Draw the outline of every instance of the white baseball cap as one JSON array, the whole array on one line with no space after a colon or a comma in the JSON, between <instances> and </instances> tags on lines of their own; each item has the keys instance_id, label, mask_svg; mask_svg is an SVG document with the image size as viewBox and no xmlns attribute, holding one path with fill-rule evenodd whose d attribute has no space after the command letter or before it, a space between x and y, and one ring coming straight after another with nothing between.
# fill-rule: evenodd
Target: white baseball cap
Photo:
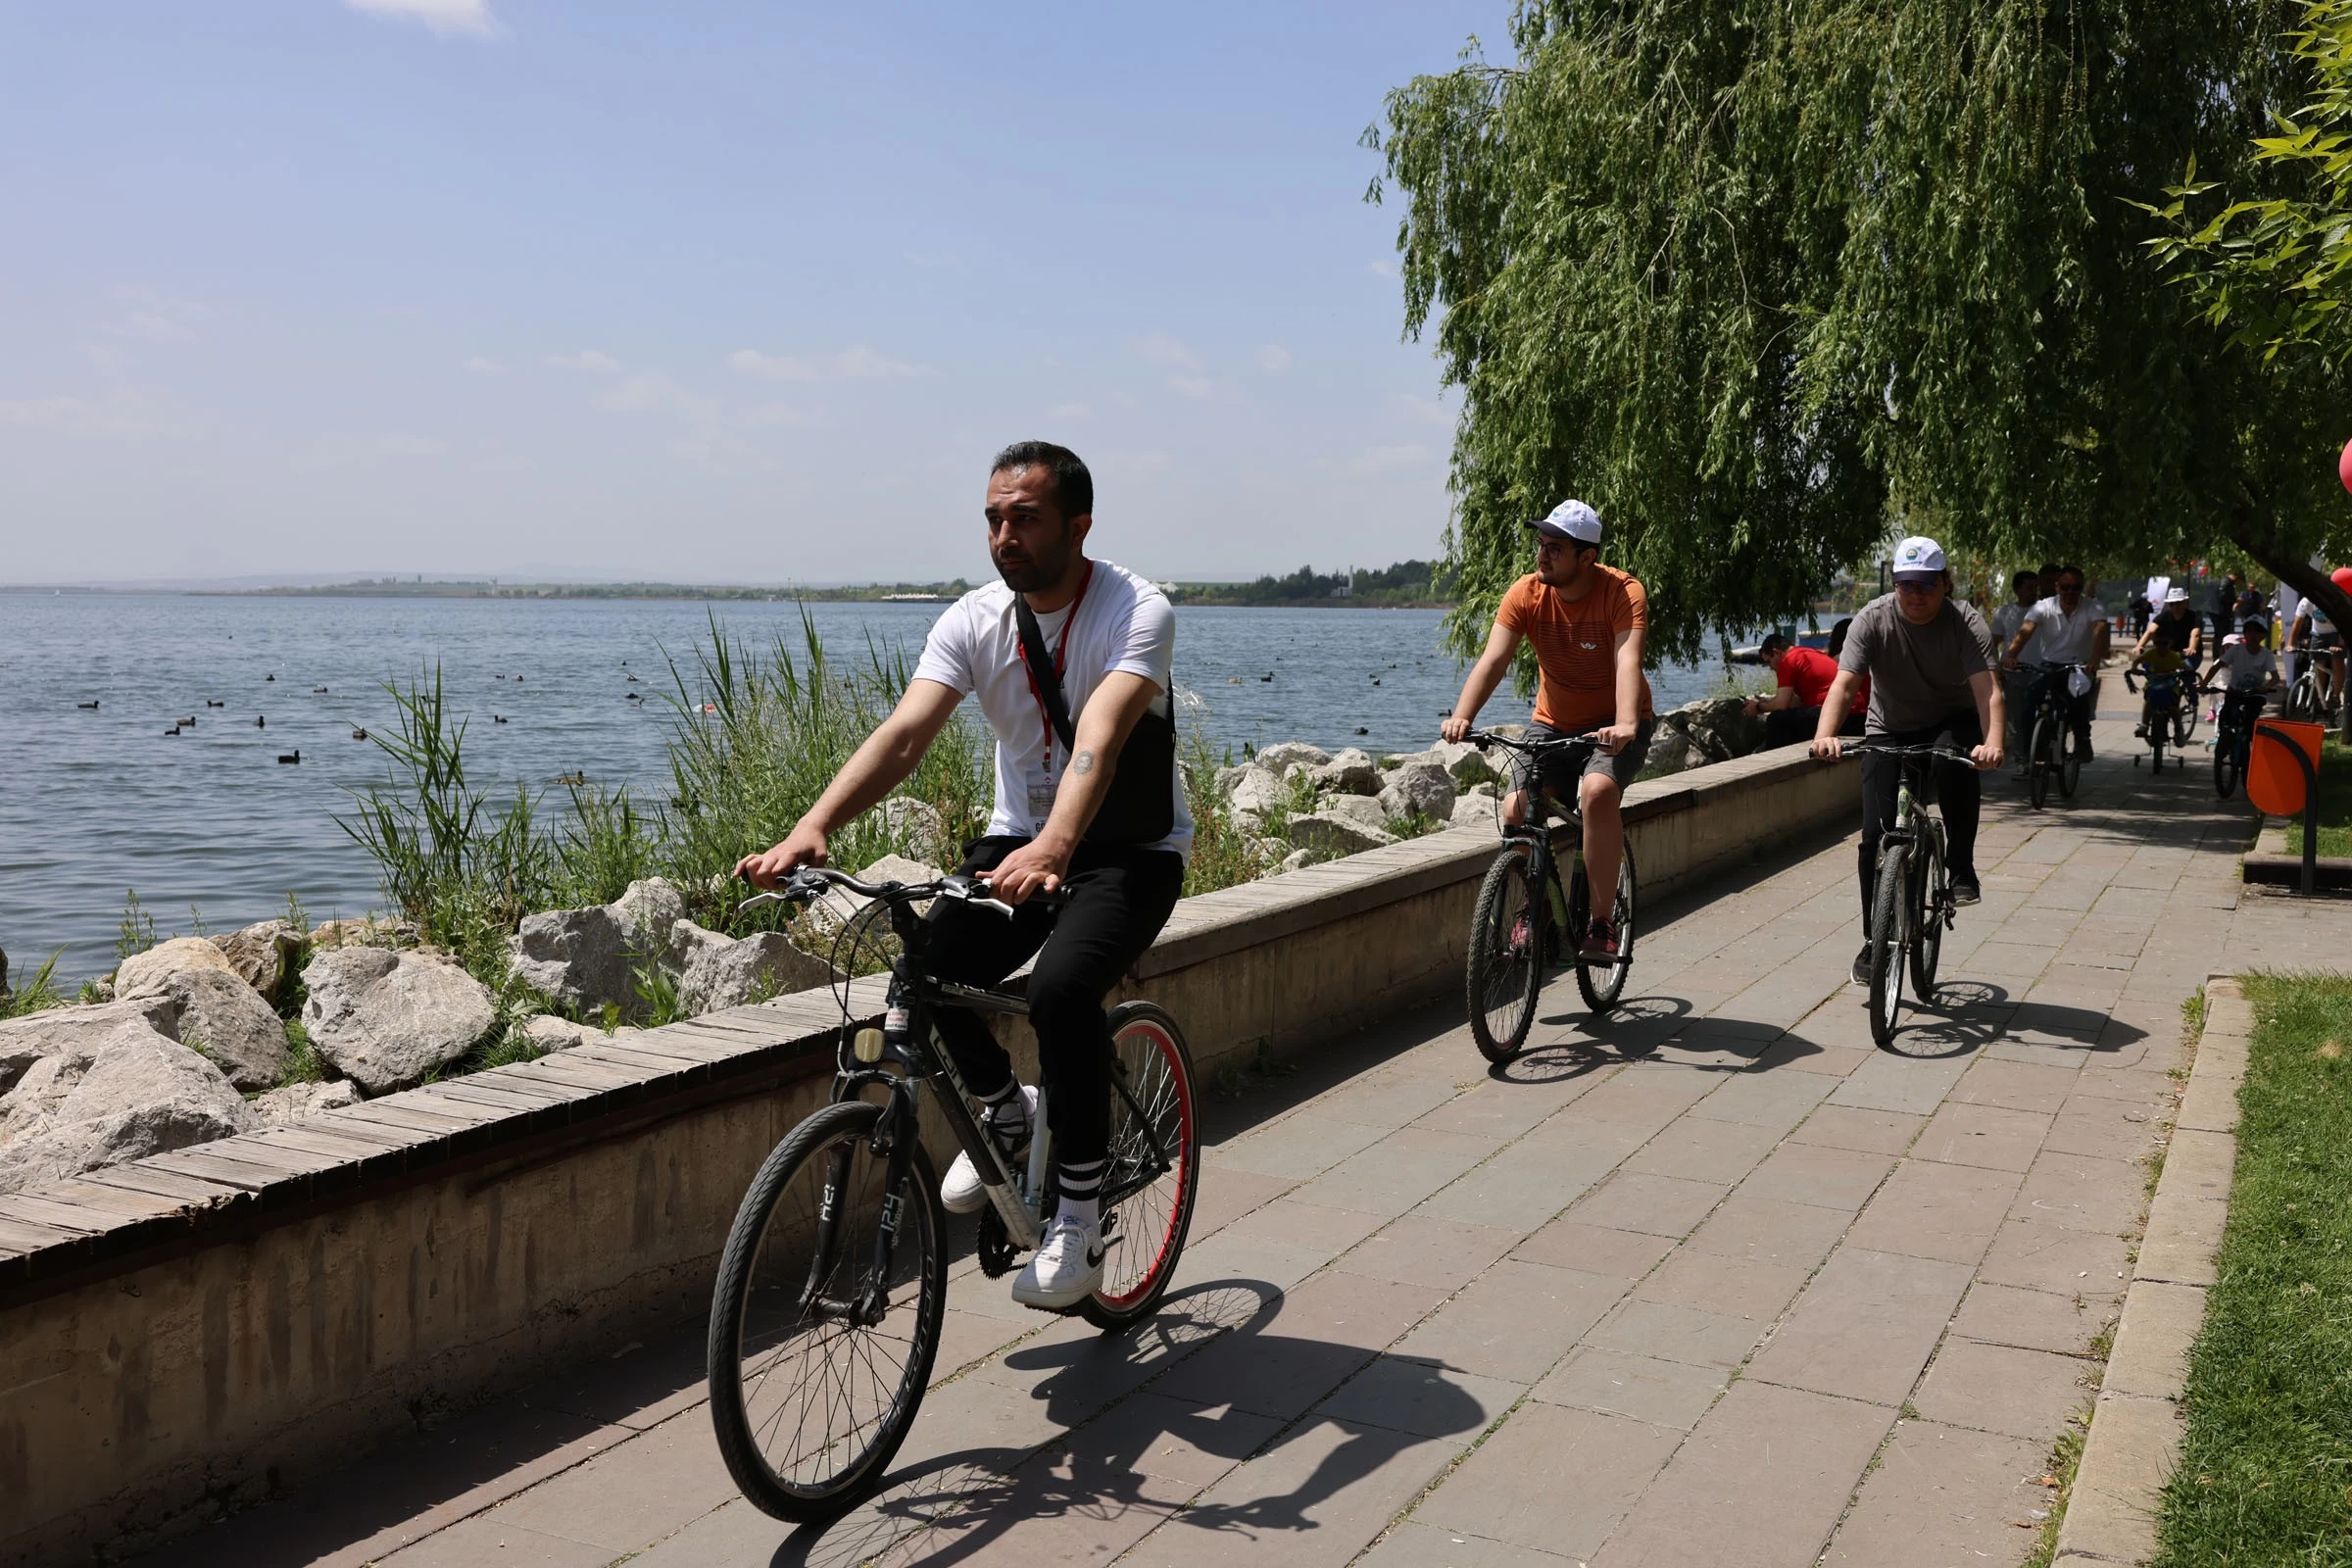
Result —
<instances>
[{"instance_id":1,"label":"white baseball cap","mask_svg":"<svg viewBox=\"0 0 2352 1568\"><path fill-rule=\"evenodd\" d=\"M1557 538L1569 538L1585 544L1598 545L1602 537L1602 523L1594 510L1581 500L1571 499L1558 504L1545 517L1532 521L1527 525L1540 532Z\"/></svg>"},{"instance_id":2,"label":"white baseball cap","mask_svg":"<svg viewBox=\"0 0 2352 1568\"><path fill-rule=\"evenodd\" d=\"M1891 559L1892 575L1897 579L1937 575L1944 571L1946 564L1945 555L1937 542L1925 536L1912 536L1904 539L1896 546Z\"/></svg>"}]
</instances>

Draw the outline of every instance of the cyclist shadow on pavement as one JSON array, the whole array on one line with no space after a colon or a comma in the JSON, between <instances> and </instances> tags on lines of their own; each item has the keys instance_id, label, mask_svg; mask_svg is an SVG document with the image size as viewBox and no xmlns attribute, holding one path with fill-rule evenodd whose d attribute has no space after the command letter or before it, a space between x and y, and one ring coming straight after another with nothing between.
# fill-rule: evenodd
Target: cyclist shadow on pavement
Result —
<instances>
[{"instance_id":1,"label":"cyclist shadow on pavement","mask_svg":"<svg viewBox=\"0 0 2352 1568\"><path fill-rule=\"evenodd\" d=\"M1557 1084L1629 1060L1656 1056L1660 1045L1680 1033L1693 1008L1686 999L1661 996L1625 998L1603 1014L1577 1008L1538 1016L1527 1044L1511 1061L1490 1066L1489 1077L1500 1083Z\"/></svg>"},{"instance_id":2,"label":"cyclist shadow on pavement","mask_svg":"<svg viewBox=\"0 0 2352 1568\"><path fill-rule=\"evenodd\" d=\"M1920 1000L1895 1031L1887 1050L1894 1054L1921 1059L1939 1059L1977 1053L1997 1042L2032 1034L2034 1043L2055 1050L2110 1054L2145 1038L2145 1031L2099 1010L2041 1002L2017 1002L1997 983L1973 979L1941 980L1933 998Z\"/></svg>"},{"instance_id":3,"label":"cyclist shadow on pavement","mask_svg":"<svg viewBox=\"0 0 2352 1568\"><path fill-rule=\"evenodd\" d=\"M1017 1446L970 1446L899 1465L879 1494L831 1525L804 1527L778 1544L769 1568L808 1568L959 1563L1016 1534L1040 1561L1107 1560L1158 1526L1233 1534L1239 1541L1316 1531L1315 1506L1429 1440L1473 1432L1499 1414L1446 1378L1445 1365L1275 1331L1285 1298L1264 1282L1229 1279L1200 1284L1168 1299L1154 1319L1121 1337L1056 1329L1000 1358L1001 1371L967 1373L987 1399L1043 1401L1043 1417L1062 1433L1033 1453ZM1283 1440L1243 1485L1229 1473L1279 1435ZM1304 1419L1244 1409L1285 1403L1311 1407ZM908 1446L922 1444L924 1416L919 1414Z\"/></svg>"}]
</instances>

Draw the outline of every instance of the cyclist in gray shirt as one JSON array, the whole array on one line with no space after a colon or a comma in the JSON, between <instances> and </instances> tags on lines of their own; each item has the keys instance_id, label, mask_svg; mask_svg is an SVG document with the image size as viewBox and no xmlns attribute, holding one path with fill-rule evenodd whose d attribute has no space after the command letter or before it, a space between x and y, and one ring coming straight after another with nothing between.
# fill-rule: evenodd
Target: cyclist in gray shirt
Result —
<instances>
[{"instance_id":1,"label":"cyclist in gray shirt","mask_svg":"<svg viewBox=\"0 0 2352 1568\"><path fill-rule=\"evenodd\" d=\"M1822 711L1842 712L1856 681L1867 673L1872 683L1864 738L1895 746L1945 744L1970 752L1975 768L1943 763L1936 769L1954 903L1977 904L1982 894L1973 857L1982 803L1976 771L1997 769L2002 763L2006 704L1995 676L1991 634L1980 612L1951 594L1952 581L1938 543L1916 535L1897 545L1893 561L1894 592L1873 602L1857 614L1839 660L1840 668ZM1863 922L1867 936L1880 838L1894 814L1901 768L1894 759L1867 754L1863 760L1863 825L1859 856ZM1842 753L1834 725L1824 725L1811 746L1814 757L1833 760ZM1854 979L1868 984L1868 943L1855 961Z\"/></svg>"}]
</instances>

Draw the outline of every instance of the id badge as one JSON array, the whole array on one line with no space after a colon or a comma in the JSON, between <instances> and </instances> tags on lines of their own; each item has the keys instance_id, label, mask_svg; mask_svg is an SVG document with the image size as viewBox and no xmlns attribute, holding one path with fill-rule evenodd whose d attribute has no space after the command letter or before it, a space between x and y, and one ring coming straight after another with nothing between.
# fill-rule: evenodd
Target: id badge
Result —
<instances>
[{"instance_id":1,"label":"id badge","mask_svg":"<svg viewBox=\"0 0 2352 1568\"><path fill-rule=\"evenodd\" d=\"M1027 787L1029 815L1034 823L1041 827L1051 814L1055 800L1055 786L1050 777L1043 780L1031 780Z\"/></svg>"}]
</instances>

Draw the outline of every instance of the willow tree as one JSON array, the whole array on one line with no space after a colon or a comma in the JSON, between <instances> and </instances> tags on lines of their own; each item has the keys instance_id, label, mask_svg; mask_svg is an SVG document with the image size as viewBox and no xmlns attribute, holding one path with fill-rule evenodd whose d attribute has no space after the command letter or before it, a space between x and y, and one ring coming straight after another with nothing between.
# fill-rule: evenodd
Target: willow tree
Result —
<instances>
[{"instance_id":1,"label":"willow tree","mask_svg":"<svg viewBox=\"0 0 2352 1568\"><path fill-rule=\"evenodd\" d=\"M1646 580L1661 652L1693 653L1704 633L1799 613L1838 567L1862 564L1893 528L1935 532L1959 548L2012 558L2050 554L2128 565L2199 553L2255 503L2266 518L2316 495L2295 473L2329 474L2323 406L2255 372L2143 253L2157 221L2143 209L2200 149L2237 172L2286 60L2263 0L1529 0L1512 23L1513 64L1493 67L1475 53L1390 95L1375 199L1398 194L1407 334L1433 331L1446 379L1463 390L1447 548L1466 593L1449 630L1464 651L1476 645L1497 595L1530 560L1517 524L1569 493L1593 502L1613 530L1608 554Z\"/></svg>"}]
</instances>

